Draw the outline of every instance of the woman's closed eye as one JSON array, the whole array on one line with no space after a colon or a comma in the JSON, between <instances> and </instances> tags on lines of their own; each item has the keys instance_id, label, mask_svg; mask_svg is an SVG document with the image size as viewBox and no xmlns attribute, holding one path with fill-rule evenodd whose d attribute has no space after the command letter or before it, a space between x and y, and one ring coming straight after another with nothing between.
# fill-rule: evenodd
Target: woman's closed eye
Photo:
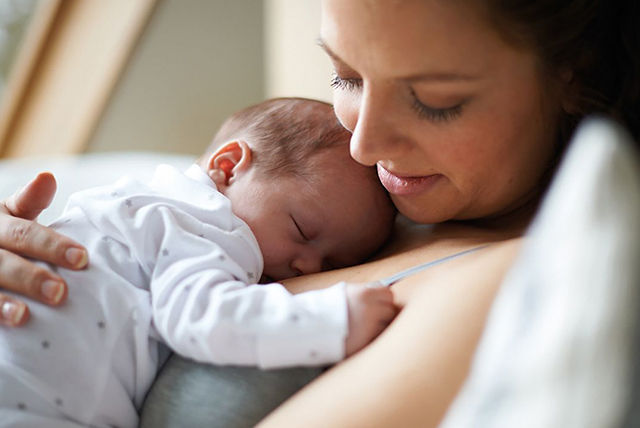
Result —
<instances>
[{"instance_id":1,"label":"woman's closed eye","mask_svg":"<svg viewBox=\"0 0 640 428\"><path fill-rule=\"evenodd\" d=\"M415 92L416 91L411 90L411 95L413 99L412 107L419 116L434 122L445 122L456 118L460 116L464 102L459 103L450 107L444 108L437 108L429 106L420 101Z\"/></svg>"},{"instance_id":2,"label":"woman's closed eye","mask_svg":"<svg viewBox=\"0 0 640 428\"><path fill-rule=\"evenodd\" d=\"M420 101L415 92L411 89L412 103L412 109L422 118L428 119L433 122L445 122L456 118L460 116L464 102L445 108L440 108L432 107ZM360 89L363 84L362 79L358 78L343 78L334 72L332 76L330 84L333 89L338 90L354 91Z\"/></svg>"},{"instance_id":3,"label":"woman's closed eye","mask_svg":"<svg viewBox=\"0 0 640 428\"><path fill-rule=\"evenodd\" d=\"M433 122L445 122L450 120L455 119L460 116L462 109L462 104L457 105L449 108L433 108L426 105L415 99L412 107L416 112L419 116L429 120Z\"/></svg>"},{"instance_id":4,"label":"woman's closed eye","mask_svg":"<svg viewBox=\"0 0 640 428\"><path fill-rule=\"evenodd\" d=\"M359 89L362 85L362 79L358 78L341 78L338 74L334 72L331 78L330 85L333 89L340 90L352 90Z\"/></svg>"}]
</instances>

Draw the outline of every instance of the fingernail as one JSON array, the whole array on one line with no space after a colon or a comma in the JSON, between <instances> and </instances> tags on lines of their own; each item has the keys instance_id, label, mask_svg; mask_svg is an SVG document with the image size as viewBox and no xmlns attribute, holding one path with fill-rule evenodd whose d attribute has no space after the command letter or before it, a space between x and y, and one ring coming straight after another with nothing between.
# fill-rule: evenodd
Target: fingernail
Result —
<instances>
[{"instance_id":1,"label":"fingernail","mask_svg":"<svg viewBox=\"0 0 640 428\"><path fill-rule=\"evenodd\" d=\"M66 250L65 255L66 260L72 265L77 268L82 268L87 264L88 260L87 252L82 249L72 247Z\"/></svg>"},{"instance_id":2,"label":"fingernail","mask_svg":"<svg viewBox=\"0 0 640 428\"><path fill-rule=\"evenodd\" d=\"M6 320L8 320L10 324L15 325L19 323L22 319L24 315L26 309L26 305L20 302L6 301L2 304L2 317Z\"/></svg>"},{"instance_id":3,"label":"fingernail","mask_svg":"<svg viewBox=\"0 0 640 428\"><path fill-rule=\"evenodd\" d=\"M42 283L41 292L50 302L54 304L58 304L61 300L63 296L64 292L64 285L60 281L48 279Z\"/></svg>"}]
</instances>

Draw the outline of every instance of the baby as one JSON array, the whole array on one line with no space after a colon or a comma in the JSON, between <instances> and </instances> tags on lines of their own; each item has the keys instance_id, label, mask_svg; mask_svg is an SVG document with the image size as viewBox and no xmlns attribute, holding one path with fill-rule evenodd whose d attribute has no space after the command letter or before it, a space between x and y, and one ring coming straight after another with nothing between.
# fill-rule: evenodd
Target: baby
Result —
<instances>
[{"instance_id":1,"label":"baby","mask_svg":"<svg viewBox=\"0 0 640 428\"><path fill-rule=\"evenodd\" d=\"M325 289L293 295L274 280L355 264L373 254L389 236L396 211L377 179L375 169L361 166L349 157L348 133L340 126L329 104L305 99L273 99L241 111L224 122L206 155L184 173L165 165L158 167L152 181L147 184L124 178L111 186L91 189L72 195L62 216L51 226L84 244L92 256L90 267L83 271L58 270L68 283L70 294L67 302L56 310L33 302L31 321L22 329L0 329L0 422L15 427L137 426L137 411L169 349L199 361L218 364L255 365L263 368L334 363L360 349L375 337L396 313L390 289L341 283Z\"/></svg>"}]
</instances>

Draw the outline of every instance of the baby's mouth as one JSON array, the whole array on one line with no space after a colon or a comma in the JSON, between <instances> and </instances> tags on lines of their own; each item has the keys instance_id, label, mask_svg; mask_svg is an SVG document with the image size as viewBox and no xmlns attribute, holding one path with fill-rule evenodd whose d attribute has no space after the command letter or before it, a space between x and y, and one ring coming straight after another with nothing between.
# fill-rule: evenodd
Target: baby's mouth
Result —
<instances>
[{"instance_id":1,"label":"baby's mouth","mask_svg":"<svg viewBox=\"0 0 640 428\"><path fill-rule=\"evenodd\" d=\"M259 284L266 284L276 282L274 279L264 274L260 277Z\"/></svg>"}]
</instances>

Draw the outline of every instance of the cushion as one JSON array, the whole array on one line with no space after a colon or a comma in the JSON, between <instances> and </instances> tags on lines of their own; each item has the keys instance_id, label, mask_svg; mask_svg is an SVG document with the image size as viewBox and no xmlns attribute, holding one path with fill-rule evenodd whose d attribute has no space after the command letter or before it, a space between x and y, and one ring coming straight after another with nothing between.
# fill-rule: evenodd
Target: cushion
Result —
<instances>
[{"instance_id":1,"label":"cushion","mask_svg":"<svg viewBox=\"0 0 640 428\"><path fill-rule=\"evenodd\" d=\"M634 392L635 356L640 296L640 165L636 148L627 134L616 125L603 119L592 119L581 126L571 144L527 236L518 260L505 279L492 308L469 377L442 423L441 428L481 427L504 428L508 427L583 428L634 426L629 413L630 392Z\"/></svg>"},{"instance_id":2,"label":"cushion","mask_svg":"<svg viewBox=\"0 0 640 428\"><path fill-rule=\"evenodd\" d=\"M237 428L254 426L280 404L316 377L322 373L322 368L314 367L301 367L267 370L249 367L218 366L194 362L174 354L164 366L146 398L141 413L140 428L169 428L173 427L186 428L216 427Z\"/></svg>"}]
</instances>

